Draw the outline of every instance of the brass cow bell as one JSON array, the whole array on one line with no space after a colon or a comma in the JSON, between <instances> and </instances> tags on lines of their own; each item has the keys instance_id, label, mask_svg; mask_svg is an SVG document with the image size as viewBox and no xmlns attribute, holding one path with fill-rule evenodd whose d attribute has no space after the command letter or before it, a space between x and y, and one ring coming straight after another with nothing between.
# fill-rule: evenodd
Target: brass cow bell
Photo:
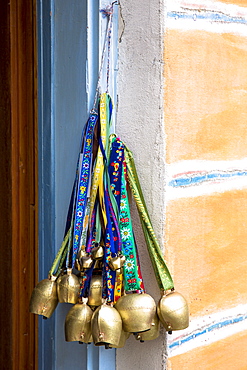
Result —
<instances>
[{"instance_id":1,"label":"brass cow bell","mask_svg":"<svg viewBox=\"0 0 247 370\"><path fill-rule=\"evenodd\" d=\"M95 260L94 270L101 270L102 272L103 265L103 261L98 259L99 260Z\"/></svg>"},{"instance_id":2,"label":"brass cow bell","mask_svg":"<svg viewBox=\"0 0 247 370\"><path fill-rule=\"evenodd\" d=\"M126 332L123 330L122 329L120 339L118 345L113 345L109 347L114 348L123 348L125 346L126 340L130 337L131 333L127 332Z\"/></svg>"},{"instance_id":3,"label":"brass cow bell","mask_svg":"<svg viewBox=\"0 0 247 370\"><path fill-rule=\"evenodd\" d=\"M80 261L80 263L83 269L87 269L91 268L91 265L92 267L94 261L93 260L91 256L89 255L86 255L82 256L82 257Z\"/></svg>"},{"instance_id":4,"label":"brass cow bell","mask_svg":"<svg viewBox=\"0 0 247 370\"><path fill-rule=\"evenodd\" d=\"M93 259L96 260L102 259L104 255L104 249L101 245L97 245L99 246L92 248L91 252L92 256Z\"/></svg>"},{"instance_id":5,"label":"brass cow bell","mask_svg":"<svg viewBox=\"0 0 247 370\"><path fill-rule=\"evenodd\" d=\"M66 317L65 324L65 338L67 342L75 341L87 343L91 342L91 320L93 313L92 309L86 304L86 299L81 300L83 301L74 305L69 311Z\"/></svg>"},{"instance_id":6,"label":"brass cow bell","mask_svg":"<svg viewBox=\"0 0 247 370\"><path fill-rule=\"evenodd\" d=\"M79 280L77 276L73 274L72 273L72 269L67 269L67 274L64 275L59 278L59 282L57 285L57 289L59 302L64 303L72 303L74 304L78 302L78 297L80 286Z\"/></svg>"},{"instance_id":7,"label":"brass cow bell","mask_svg":"<svg viewBox=\"0 0 247 370\"><path fill-rule=\"evenodd\" d=\"M138 341L139 339L141 343L142 342L149 340L153 340L159 337L160 331L160 321L158 317L157 313L155 313L150 330L144 332L138 333L135 336Z\"/></svg>"},{"instance_id":8,"label":"brass cow bell","mask_svg":"<svg viewBox=\"0 0 247 370\"><path fill-rule=\"evenodd\" d=\"M93 314L91 324L92 322L92 333L94 344L97 346L105 345L107 349L108 348L114 346L118 346L120 339L122 328L122 323L121 316L115 308L110 306L106 304L103 304L96 309Z\"/></svg>"},{"instance_id":9,"label":"brass cow bell","mask_svg":"<svg viewBox=\"0 0 247 370\"><path fill-rule=\"evenodd\" d=\"M30 312L35 314L42 315L47 318L50 318L56 307L58 303L57 291L56 278L55 276L51 276L51 278L40 281L34 289L31 296L29 308Z\"/></svg>"},{"instance_id":10,"label":"brass cow bell","mask_svg":"<svg viewBox=\"0 0 247 370\"><path fill-rule=\"evenodd\" d=\"M77 255L77 259L80 261L82 257L86 256L87 255L87 251L86 253L85 249L80 249Z\"/></svg>"},{"instance_id":11,"label":"brass cow bell","mask_svg":"<svg viewBox=\"0 0 247 370\"><path fill-rule=\"evenodd\" d=\"M115 305L115 307L119 312L123 322L123 327L124 331L129 332L137 333L145 331L150 329L153 321L156 310L156 305L154 299L148 294L144 293L142 294L135 293L129 294L120 297Z\"/></svg>"},{"instance_id":12,"label":"brass cow bell","mask_svg":"<svg viewBox=\"0 0 247 370\"><path fill-rule=\"evenodd\" d=\"M88 299L88 305L91 306L100 306L102 303L102 290L103 286L102 277L101 275L93 275L91 279L89 290Z\"/></svg>"},{"instance_id":13,"label":"brass cow bell","mask_svg":"<svg viewBox=\"0 0 247 370\"><path fill-rule=\"evenodd\" d=\"M76 270L81 271L81 269L82 267L78 258L76 258L75 262L74 267Z\"/></svg>"},{"instance_id":14,"label":"brass cow bell","mask_svg":"<svg viewBox=\"0 0 247 370\"><path fill-rule=\"evenodd\" d=\"M115 257L112 257L108 263L110 268L114 271L118 270L123 267L124 264L126 259L124 255L119 255Z\"/></svg>"},{"instance_id":15,"label":"brass cow bell","mask_svg":"<svg viewBox=\"0 0 247 370\"><path fill-rule=\"evenodd\" d=\"M189 310L187 302L183 296L179 293L175 291L171 291L171 292L162 296L158 304L157 310L159 318L161 322L167 331L170 332L173 330L181 330L187 328L189 325Z\"/></svg>"}]
</instances>

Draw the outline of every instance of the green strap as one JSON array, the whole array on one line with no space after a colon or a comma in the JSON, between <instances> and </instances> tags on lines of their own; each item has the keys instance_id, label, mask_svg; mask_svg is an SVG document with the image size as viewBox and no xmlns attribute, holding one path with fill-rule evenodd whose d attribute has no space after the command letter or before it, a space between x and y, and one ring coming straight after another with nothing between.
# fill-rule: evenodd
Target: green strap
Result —
<instances>
[{"instance_id":1,"label":"green strap","mask_svg":"<svg viewBox=\"0 0 247 370\"><path fill-rule=\"evenodd\" d=\"M125 156L127 165L128 181L134 198L136 203L142 226L148 250L150 257L154 270L157 282L160 288L161 289L166 290L174 288L174 284L171 276L160 249L160 247L154 232L153 228L148 212L143 195L139 181L132 153L125 145Z\"/></svg>"},{"instance_id":2,"label":"green strap","mask_svg":"<svg viewBox=\"0 0 247 370\"><path fill-rule=\"evenodd\" d=\"M121 196L120 211L120 215L128 219L128 222L121 222L121 217L119 224L121 234L122 238L124 236L124 232L127 228L127 234L126 238L122 241L123 245L122 249L124 256L125 254L126 259L125 263L123 267L124 277L124 287L125 291L136 291L141 289L140 284L138 273L138 269L136 251L135 241L132 227L132 223L129 204L124 171L124 167L123 165L122 177ZM129 245L127 254L125 249L126 247L126 241ZM125 201L124 210L121 204L124 199ZM129 269L129 262L132 265Z\"/></svg>"},{"instance_id":3,"label":"green strap","mask_svg":"<svg viewBox=\"0 0 247 370\"><path fill-rule=\"evenodd\" d=\"M54 275L55 269L56 271L56 265L57 267L58 263L61 270L60 264L61 266L61 259L64 257L65 260L67 254L67 250L69 239L71 228L70 228L67 233L55 258L51 268L49 272L49 276ZM58 267L56 275L59 273L59 269Z\"/></svg>"},{"instance_id":4,"label":"green strap","mask_svg":"<svg viewBox=\"0 0 247 370\"><path fill-rule=\"evenodd\" d=\"M64 264L65 259L66 259L69 247L69 243L68 243L65 248L62 255L60 260L59 265L55 274L54 275L58 277L58 276L60 273Z\"/></svg>"}]
</instances>

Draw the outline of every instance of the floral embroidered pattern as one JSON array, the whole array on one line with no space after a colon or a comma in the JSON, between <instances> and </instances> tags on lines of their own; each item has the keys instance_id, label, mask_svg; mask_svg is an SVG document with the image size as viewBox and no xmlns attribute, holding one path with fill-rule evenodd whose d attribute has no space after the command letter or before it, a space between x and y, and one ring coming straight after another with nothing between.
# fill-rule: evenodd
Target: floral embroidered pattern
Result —
<instances>
[{"instance_id":1,"label":"floral embroidered pattern","mask_svg":"<svg viewBox=\"0 0 247 370\"><path fill-rule=\"evenodd\" d=\"M116 199L119 209L119 224L122 242L122 252L126 258L123 268L124 276L124 287L126 291L133 291L140 290L140 280L138 276L138 268L136 254L136 249L133 232L128 200L125 175L126 171L126 166L124 158L124 145L118 138L112 143L110 160L109 171L111 186L112 191Z\"/></svg>"},{"instance_id":2,"label":"floral embroidered pattern","mask_svg":"<svg viewBox=\"0 0 247 370\"><path fill-rule=\"evenodd\" d=\"M73 250L72 263L72 267L74 267L75 260L78 252L82 230L85 211L87 203L87 191L89 184L90 180L91 168L91 163L93 142L93 138L95 125L97 121L97 114L91 114L89 119L87 123L86 136L84 144L83 152L81 155L82 159L81 171L79 180L79 184L76 205L75 218L74 231Z\"/></svg>"}]
</instances>

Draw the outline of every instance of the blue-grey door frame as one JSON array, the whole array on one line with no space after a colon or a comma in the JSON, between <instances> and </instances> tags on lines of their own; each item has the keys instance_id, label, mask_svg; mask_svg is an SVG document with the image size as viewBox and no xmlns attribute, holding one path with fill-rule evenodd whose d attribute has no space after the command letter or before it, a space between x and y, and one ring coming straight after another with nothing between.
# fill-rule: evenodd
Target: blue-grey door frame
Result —
<instances>
[{"instance_id":1,"label":"blue-grey door frame","mask_svg":"<svg viewBox=\"0 0 247 370\"><path fill-rule=\"evenodd\" d=\"M46 278L53 260L63 238L67 212L74 179L82 129L86 121L88 113L92 105L98 74L99 48L99 0L37 0L38 49L38 86L39 158L39 280ZM106 350L102 347L75 343L66 343L64 337L64 319L71 305L67 304L59 304L53 316L48 320L39 319L39 370L70 370L74 369L91 370L115 370L115 350Z\"/></svg>"}]
</instances>

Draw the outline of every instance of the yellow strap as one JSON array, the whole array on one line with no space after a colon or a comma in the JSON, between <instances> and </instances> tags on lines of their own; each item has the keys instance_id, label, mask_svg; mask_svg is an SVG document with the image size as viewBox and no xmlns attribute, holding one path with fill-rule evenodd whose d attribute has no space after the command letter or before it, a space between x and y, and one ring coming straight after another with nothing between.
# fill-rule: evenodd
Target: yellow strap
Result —
<instances>
[{"instance_id":1,"label":"yellow strap","mask_svg":"<svg viewBox=\"0 0 247 370\"><path fill-rule=\"evenodd\" d=\"M117 271L116 269L116 275L114 291L114 305L117 301L121 296L122 290L123 278L122 269L118 269Z\"/></svg>"},{"instance_id":2,"label":"yellow strap","mask_svg":"<svg viewBox=\"0 0 247 370\"><path fill-rule=\"evenodd\" d=\"M98 190L99 192L99 199L101 207L103 219L106 226L107 220L105 211L104 198L104 184L103 180L104 172L104 162L102 153L100 147L98 149L95 167L93 173L91 189L90 204L90 219L91 219ZM100 133L103 146L106 147L107 132L108 130L107 126L108 122L107 117L107 102L108 94L104 93L100 95L100 119L101 131Z\"/></svg>"}]
</instances>

